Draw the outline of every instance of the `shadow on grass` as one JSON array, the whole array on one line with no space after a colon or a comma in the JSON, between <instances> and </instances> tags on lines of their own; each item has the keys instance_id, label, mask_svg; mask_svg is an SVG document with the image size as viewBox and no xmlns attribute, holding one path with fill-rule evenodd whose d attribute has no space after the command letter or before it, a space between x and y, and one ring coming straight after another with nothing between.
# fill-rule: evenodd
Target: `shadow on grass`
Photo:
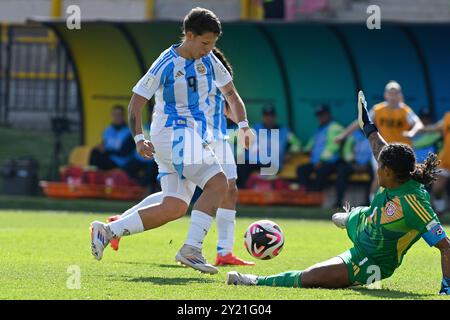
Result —
<instances>
[{"instance_id":1,"label":"shadow on grass","mask_svg":"<svg viewBox=\"0 0 450 320\"><path fill-rule=\"evenodd\" d=\"M431 294L423 294L407 292L385 289L371 289L364 287L351 287L353 288L349 288L349 290L355 291L363 295L371 296L375 297L395 299L403 299L407 298L412 299L421 299L430 298Z\"/></svg>"},{"instance_id":2,"label":"shadow on grass","mask_svg":"<svg viewBox=\"0 0 450 320\"><path fill-rule=\"evenodd\" d=\"M171 264L162 264L145 262L127 261L116 261L115 263L123 264L140 265L145 265L151 267L171 268L178 268L176 269L184 268L184 266L179 265L175 263Z\"/></svg>"},{"instance_id":3,"label":"shadow on grass","mask_svg":"<svg viewBox=\"0 0 450 320\"><path fill-rule=\"evenodd\" d=\"M174 278L160 277L152 277L154 276L144 277L130 278L123 275L120 280L118 278L117 281L124 281L138 283L151 283L157 285L185 285L198 283L202 283L204 284L217 282L210 279L205 279L204 277L200 277L194 278L195 277L182 278L178 277Z\"/></svg>"}]
</instances>

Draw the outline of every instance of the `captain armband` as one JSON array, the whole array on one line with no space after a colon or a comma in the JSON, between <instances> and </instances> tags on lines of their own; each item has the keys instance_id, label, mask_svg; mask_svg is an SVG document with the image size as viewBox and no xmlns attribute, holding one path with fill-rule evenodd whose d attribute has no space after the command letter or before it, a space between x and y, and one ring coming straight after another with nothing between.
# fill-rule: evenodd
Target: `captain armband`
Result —
<instances>
[{"instance_id":1,"label":"captain armband","mask_svg":"<svg viewBox=\"0 0 450 320\"><path fill-rule=\"evenodd\" d=\"M427 230L422 236L422 237L427 243L430 247L434 246L442 240L446 238L447 236L444 229L442 227L440 223L435 220L433 220L426 226Z\"/></svg>"}]
</instances>

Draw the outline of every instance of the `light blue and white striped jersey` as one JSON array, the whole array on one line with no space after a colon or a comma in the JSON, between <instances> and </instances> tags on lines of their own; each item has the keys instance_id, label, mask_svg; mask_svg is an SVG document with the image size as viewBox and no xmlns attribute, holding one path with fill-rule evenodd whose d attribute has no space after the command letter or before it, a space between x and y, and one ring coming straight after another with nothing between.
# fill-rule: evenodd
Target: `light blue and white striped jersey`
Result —
<instances>
[{"instance_id":1,"label":"light blue and white striped jersey","mask_svg":"<svg viewBox=\"0 0 450 320\"><path fill-rule=\"evenodd\" d=\"M177 125L186 125L195 129L205 141L210 142L212 138L212 134L207 125L207 118L212 104L211 93L215 90L228 84L232 79L230 74L212 52L200 59L187 60L179 55L175 49L181 44L176 44L165 50L153 64L148 71L133 88L133 92L149 100L155 93L155 104L151 127L151 135L157 135L164 127L173 127Z\"/></svg>"},{"instance_id":2,"label":"light blue and white striped jersey","mask_svg":"<svg viewBox=\"0 0 450 320\"><path fill-rule=\"evenodd\" d=\"M212 133L214 141L220 140L224 140L229 139L227 132L227 122L226 118L224 114L225 108L225 100L220 90L215 86L210 95L210 107L209 112L207 118L208 128Z\"/></svg>"}]
</instances>

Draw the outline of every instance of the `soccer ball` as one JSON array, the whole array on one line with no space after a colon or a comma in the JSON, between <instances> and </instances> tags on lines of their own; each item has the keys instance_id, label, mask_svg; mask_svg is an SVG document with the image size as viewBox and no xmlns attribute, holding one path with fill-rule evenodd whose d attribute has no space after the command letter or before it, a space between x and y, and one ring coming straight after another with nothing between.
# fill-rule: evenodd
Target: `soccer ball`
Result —
<instances>
[{"instance_id":1,"label":"soccer ball","mask_svg":"<svg viewBox=\"0 0 450 320\"><path fill-rule=\"evenodd\" d=\"M245 239L244 244L247 250L253 257L264 260L271 259L277 256L282 250L284 243L284 236L280 227L272 221L268 220L262 220L252 223L246 230L244 237Z\"/></svg>"}]
</instances>

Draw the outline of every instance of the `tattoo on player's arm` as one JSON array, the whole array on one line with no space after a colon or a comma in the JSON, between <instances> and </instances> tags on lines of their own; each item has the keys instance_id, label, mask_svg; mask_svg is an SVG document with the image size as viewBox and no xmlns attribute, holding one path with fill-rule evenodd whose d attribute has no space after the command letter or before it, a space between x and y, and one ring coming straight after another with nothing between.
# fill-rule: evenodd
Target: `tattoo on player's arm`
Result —
<instances>
[{"instance_id":1,"label":"tattoo on player's arm","mask_svg":"<svg viewBox=\"0 0 450 320\"><path fill-rule=\"evenodd\" d=\"M228 98L232 96L235 92L234 90L231 90L227 92L224 94L225 97Z\"/></svg>"},{"instance_id":2,"label":"tattoo on player's arm","mask_svg":"<svg viewBox=\"0 0 450 320\"><path fill-rule=\"evenodd\" d=\"M136 116L135 116L133 111L131 110L129 110L129 127L133 137L136 135Z\"/></svg>"},{"instance_id":3,"label":"tattoo on player's arm","mask_svg":"<svg viewBox=\"0 0 450 320\"><path fill-rule=\"evenodd\" d=\"M380 153L383 147L387 145L387 143L386 142L378 132L373 132L368 138L371 145L371 147L373 154L378 161L378 156Z\"/></svg>"}]
</instances>

